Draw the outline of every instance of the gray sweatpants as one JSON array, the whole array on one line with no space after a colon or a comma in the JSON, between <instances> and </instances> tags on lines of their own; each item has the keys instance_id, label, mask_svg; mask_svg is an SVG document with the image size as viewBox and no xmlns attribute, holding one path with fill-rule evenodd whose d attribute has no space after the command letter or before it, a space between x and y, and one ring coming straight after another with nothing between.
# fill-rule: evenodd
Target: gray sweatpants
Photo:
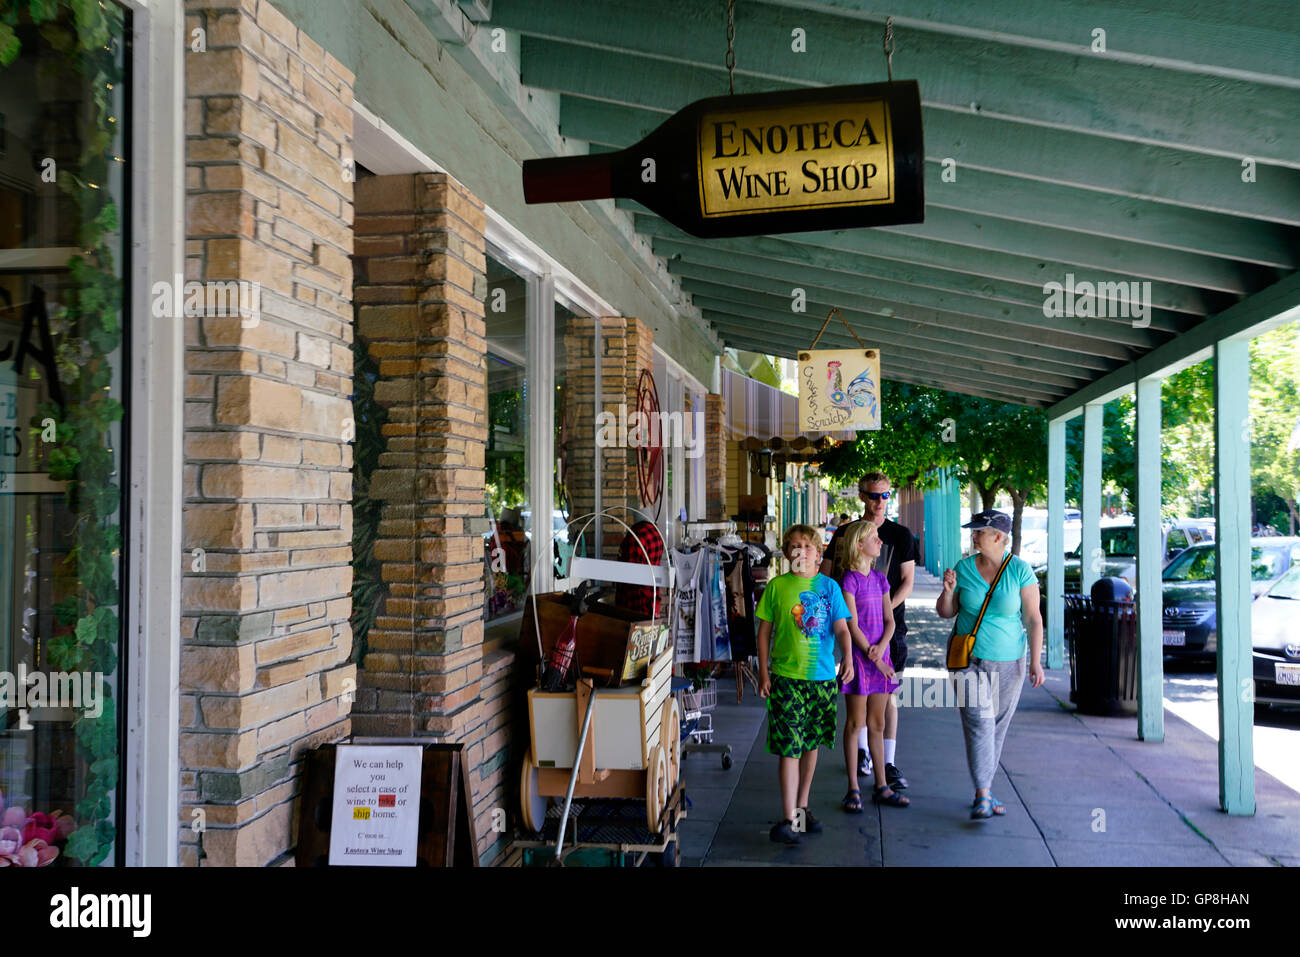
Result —
<instances>
[{"instance_id":1,"label":"gray sweatpants","mask_svg":"<svg viewBox=\"0 0 1300 957\"><path fill-rule=\"evenodd\" d=\"M1017 706L1027 671L1027 658L1010 661L993 661L972 657L970 667L952 674L958 682L965 682L965 701L959 700L959 711L963 728L967 758L972 782L976 790L991 788L1008 728Z\"/></svg>"}]
</instances>

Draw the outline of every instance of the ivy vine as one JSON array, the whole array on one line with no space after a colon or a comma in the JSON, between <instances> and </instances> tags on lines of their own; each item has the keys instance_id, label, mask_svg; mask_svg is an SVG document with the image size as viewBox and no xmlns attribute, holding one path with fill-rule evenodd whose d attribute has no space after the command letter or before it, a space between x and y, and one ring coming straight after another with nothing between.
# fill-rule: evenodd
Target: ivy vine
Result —
<instances>
[{"instance_id":1,"label":"ivy vine","mask_svg":"<svg viewBox=\"0 0 1300 957\"><path fill-rule=\"evenodd\" d=\"M110 358L121 342L123 289L112 252L119 215L108 185L121 123L113 108L113 91L122 83L124 71L118 62L123 47L124 13L115 3L96 0L13 0L0 11L0 69L11 65L21 52L21 33L33 28L58 55L57 68L78 74L89 84L94 112L75 166L58 170L58 187L74 201L79 224L79 252L67 262L71 287L60 291L61 306L49 317L58 338L55 359L65 403L42 402L32 422L34 440L42 433L42 420L54 420L57 436L46 457L49 477L64 482L67 505L75 517L72 547L61 564L60 577L72 586L52 610L60 631L47 642L47 661L55 670L110 674L116 669L120 628L118 579L122 538L115 516L122 499L109 429L123 416L122 405L109 395L113 374ZM74 809L78 827L68 838L65 855L91 867L105 860L116 840L112 803L119 772L116 703L106 688L102 713L94 718L83 712L74 724L79 754L86 767L83 796Z\"/></svg>"},{"instance_id":2,"label":"ivy vine","mask_svg":"<svg viewBox=\"0 0 1300 957\"><path fill-rule=\"evenodd\" d=\"M374 400L374 388L379 376L379 367L370 355L365 340L358 335L353 341L354 377L353 413L356 424L354 452L353 513L353 600L351 622L353 641L351 660L360 665L364 660L368 643L368 633L378 614L383 587L380 563L374 559L373 549L378 533L382 503L370 497L370 483L386 445L382 431L388 411Z\"/></svg>"}]
</instances>

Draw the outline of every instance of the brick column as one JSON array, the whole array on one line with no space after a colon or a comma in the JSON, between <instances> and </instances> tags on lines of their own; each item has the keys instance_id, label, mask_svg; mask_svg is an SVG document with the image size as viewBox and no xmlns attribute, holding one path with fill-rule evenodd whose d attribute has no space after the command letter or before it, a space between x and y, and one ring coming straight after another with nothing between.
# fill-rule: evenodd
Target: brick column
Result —
<instances>
[{"instance_id":1,"label":"brick column","mask_svg":"<svg viewBox=\"0 0 1300 957\"><path fill-rule=\"evenodd\" d=\"M187 52L187 280L238 281L260 291L260 315L248 320L208 307L187 322L186 436L181 684L181 864L260 865L280 861L296 840L295 797L303 752L349 733L351 567L351 320L352 185L343 170L351 158L353 76L265 0L188 0L186 35L205 30L206 52Z\"/></svg>"},{"instance_id":2,"label":"brick column","mask_svg":"<svg viewBox=\"0 0 1300 957\"><path fill-rule=\"evenodd\" d=\"M602 351L600 367L599 404L601 411L613 416L617 425L619 415L628 416L635 408L635 384L629 387L627 319L620 317L605 317L600 320L602 329ZM612 445L602 450L601 479L601 508L627 504L635 494L635 461L624 445ZM616 522L606 519L601 522L602 536L602 557L615 559L625 529ZM617 513L626 521L627 513Z\"/></svg>"},{"instance_id":3,"label":"brick column","mask_svg":"<svg viewBox=\"0 0 1300 957\"><path fill-rule=\"evenodd\" d=\"M483 656L484 575L481 519L486 505L484 465L487 439L485 217L482 203L445 173L364 177L357 185L355 297L359 340L380 369L374 399L386 408L385 447L370 483L370 495L383 503L374 555L382 566L381 608L369 634L352 726L358 735L417 737L466 743L481 855L503 836L491 831L491 810L503 806L508 746L509 699L506 688L513 651Z\"/></svg>"},{"instance_id":4,"label":"brick column","mask_svg":"<svg viewBox=\"0 0 1300 957\"><path fill-rule=\"evenodd\" d=\"M597 322L601 329L600 380L600 408L616 426L621 415L628 418L637 409L637 393L641 369L653 369L653 333L646 324L635 318L605 317L598 319L573 317L565 337L566 385L565 429L569 448L566 483L572 496L575 517L595 511L596 453L600 454L601 505L607 508L614 505L639 506L635 453L624 446L610 444L600 449L596 441L602 425L595 418L596 361L594 340ZM626 529L609 518L601 523L603 538L602 556L614 558ZM631 524L628 513L618 512L619 517ZM595 531L595 523L588 530L589 537Z\"/></svg>"},{"instance_id":5,"label":"brick column","mask_svg":"<svg viewBox=\"0 0 1300 957\"><path fill-rule=\"evenodd\" d=\"M710 521L727 521L727 449L725 403L723 396L716 394L706 394L705 399L704 426L705 432L705 456L706 468L705 481L706 519Z\"/></svg>"},{"instance_id":6,"label":"brick column","mask_svg":"<svg viewBox=\"0 0 1300 957\"><path fill-rule=\"evenodd\" d=\"M567 449L565 461L565 482L572 501L572 518L591 513L595 508L595 476L598 426L595 401L596 377L596 332L598 320L603 325L617 320L600 320L573 315L568 321L563 341L565 380L564 432ZM610 450L599 449L603 460L611 460ZM594 524L588 531L589 537L594 528Z\"/></svg>"}]
</instances>

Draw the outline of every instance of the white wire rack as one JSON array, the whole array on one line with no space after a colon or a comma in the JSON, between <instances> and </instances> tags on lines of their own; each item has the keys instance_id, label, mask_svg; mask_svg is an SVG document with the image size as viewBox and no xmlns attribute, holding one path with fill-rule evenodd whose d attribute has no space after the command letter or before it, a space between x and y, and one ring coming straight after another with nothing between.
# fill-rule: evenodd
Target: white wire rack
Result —
<instances>
[{"instance_id":1,"label":"white wire rack","mask_svg":"<svg viewBox=\"0 0 1300 957\"><path fill-rule=\"evenodd\" d=\"M683 707L688 717L694 714L700 714L710 712L717 706L717 683L715 678L709 678L703 680L703 687L698 690L688 690L683 692Z\"/></svg>"},{"instance_id":2,"label":"white wire rack","mask_svg":"<svg viewBox=\"0 0 1300 957\"><path fill-rule=\"evenodd\" d=\"M682 748L683 757L692 752L720 753L723 769L729 769L732 764L732 750L730 745L713 743L714 730L712 720L712 712L717 704L717 680L713 678L704 679L699 690L687 689L682 692L682 703L684 736L689 738Z\"/></svg>"}]
</instances>

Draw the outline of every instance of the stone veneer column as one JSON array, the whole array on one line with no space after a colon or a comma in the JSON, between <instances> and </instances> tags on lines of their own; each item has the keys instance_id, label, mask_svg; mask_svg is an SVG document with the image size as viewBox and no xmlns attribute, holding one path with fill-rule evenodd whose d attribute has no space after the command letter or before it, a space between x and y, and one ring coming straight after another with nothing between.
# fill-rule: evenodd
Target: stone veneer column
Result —
<instances>
[{"instance_id":1,"label":"stone veneer column","mask_svg":"<svg viewBox=\"0 0 1300 957\"><path fill-rule=\"evenodd\" d=\"M347 662L351 649L351 384L352 184L343 171L351 159L353 75L265 0L188 0L186 36L202 28L207 51L186 53L187 280L255 282L260 289L260 315L251 321L210 312L187 320L185 474L181 691L181 864L259 865L282 862L296 840L295 798L304 751L347 736L354 667Z\"/></svg>"},{"instance_id":2,"label":"stone veneer column","mask_svg":"<svg viewBox=\"0 0 1300 957\"><path fill-rule=\"evenodd\" d=\"M725 401L722 395L708 393L705 397L704 425L705 431L705 458L706 466L705 481L706 519L713 522L727 520L727 450Z\"/></svg>"},{"instance_id":3,"label":"stone veneer column","mask_svg":"<svg viewBox=\"0 0 1300 957\"><path fill-rule=\"evenodd\" d=\"M483 655L485 589L483 547L487 421L485 301L486 291L485 215L482 203L448 175L427 173L366 177L357 182L355 299L359 340L380 369L374 399L386 408L385 448L369 484L372 498L383 502L374 556L382 565L382 604L368 638L352 725L358 735L420 737L466 744L480 854L490 860L502 835L491 830L493 808L504 807L509 741L509 673L514 651Z\"/></svg>"},{"instance_id":4,"label":"stone veneer column","mask_svg":"<svg viewBox=\"0 0 1300 957\"><path fill-rule=\"evenodd\" d=\"M572 504L570 519L591 513L595 508L595 466L598 447L596 443L598 427L595 402L596 374L596 338L597 322L609 322L582 316L573 316L568 319L563 342L563 361L565 388L563 431L567 449L565 453L565 482ZM610 458L608 451L603 449L599 451L604 459Z\"/></svg>"},{"instance_id":5,"label":"stone veneer column","mask_svg":"<svg viewBox=\"0 0 1300 957\"><path fill-rule=\"evenodd\" d=\"M627 318L626 323L626 374L625 397L629 416L637 410L641 371L647 370L654 375L653 329L637 318ZM636 450L629 450L626 457L626 480L625 505L640 509L641 503ZM605 537L607 557L617 558L617 550L627 530L617 523L612 523ZM661 411L670 411L662 404L666 402L666 383L656 380L655 384L661 404ZM661 496L667 497L666 458L661 458L661 466L664 470ZM619 516L630 525L635 523L630 513L624 512ZM660 504L661 521L665 516L666 505ZM667 516L670 523L673 516Z\"/></svg>"},{"instance_id":6,"label":"stone veneer column","mask_svg":"<svg viewBox=\"0 0 1300 957\"><path fill-rule=\"evenodd\" d=\"M635 384L629 396L628 320L622 317L605 317L600 320L602 331L599 394L599 406L602 412L612 415L617 429L620 415L625 418L635 410ZM630 504L635 496L635 462L626 446L611 445L602 450L601 477L601 508ZM602 557L615 559L625 529L616 522L605 518L601 523L602 537ZM619 512L620 517L627 521L627 513Z\"/></svg>"},{"instance_id":7,"label":"stone veneer column","mask_svg":"<svg viewBox=\"0 0 1300 957\"><path fill-rule=\"evenodd\" d=\"M615 426L635 411L640 369L653 367L653 332L638 319L618 317L572 317L564 339L566 369L565 434L569 447L566 463L566 484L573 501L573 517L595 511L596 455L600 454L601 507L639 504L635 454L627 448L612 444L599 449L596 436L602 431L597 415L595 398L596 380L595 332L598 322L601 333L600 356L600 411L608 414ZM601 523L604 557L614 558L626 530L618 522L608 519ZM626 511L615 513L630 525ZM589 538L595 531L595 523L587 529ZM613 428L609 430L610 439L617 436Z\"/></svg>"}]
</instances>

